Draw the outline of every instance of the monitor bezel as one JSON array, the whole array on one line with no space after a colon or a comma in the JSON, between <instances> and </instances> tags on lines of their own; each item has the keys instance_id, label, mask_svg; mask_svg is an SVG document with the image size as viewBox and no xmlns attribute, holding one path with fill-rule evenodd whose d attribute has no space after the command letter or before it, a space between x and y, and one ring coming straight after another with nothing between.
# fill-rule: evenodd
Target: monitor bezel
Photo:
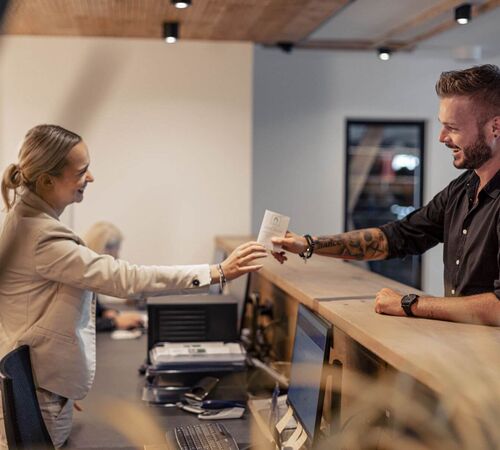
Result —
<instances>
[{"instance_id":1,"label":"monitor bezel","mask_svg":"<svg viewBox=\"0 0 500 450\"><path fill-rule=\"evenodd\" d=\"M326 375L326 366L329 361L330 352L332 344L332 339L333 333L332 331L333 325L321 316L320 314L303 304L299 304L297 312L296 326L292 351L291 365L293 361L295 350L295 344L297 333L298 320L301 308L311 315L325 326L327 331L326 336L325 349L323 359L323 363L320 378L320 388L319 392L318 403L316 406L316 420L314 426L313 435L311 436L306 427L303 419L298 412L293 403L288 396L286 401L288 406L292 408L294 418L298 420L312 445L316 443L319 433L323 410L325 393ZM290 375L290 383L291 381L291 373Z\"/></svg>"}]
</instances>

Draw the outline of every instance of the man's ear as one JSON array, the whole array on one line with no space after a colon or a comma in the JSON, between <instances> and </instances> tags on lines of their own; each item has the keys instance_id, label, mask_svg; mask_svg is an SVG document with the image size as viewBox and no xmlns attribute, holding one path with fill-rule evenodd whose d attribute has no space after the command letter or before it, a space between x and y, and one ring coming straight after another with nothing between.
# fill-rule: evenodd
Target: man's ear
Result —
<instances>
[{"instance_id":1,"label":"man's ear","mask_svg":"<svg viewBox=\"0 0 500 450\"><path fill-rule=\"evenodd\" d=\"M492 131L495 138L499 137L500 135L500 116L495 116L492 121Z\"/></svg>"}]
</instances>

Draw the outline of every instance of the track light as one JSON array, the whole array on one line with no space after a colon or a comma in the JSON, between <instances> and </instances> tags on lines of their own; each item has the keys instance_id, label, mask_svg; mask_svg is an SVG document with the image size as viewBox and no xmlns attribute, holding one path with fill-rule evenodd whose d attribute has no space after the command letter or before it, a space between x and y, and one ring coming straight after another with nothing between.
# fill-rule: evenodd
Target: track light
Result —
<instances>
[{"instance_id":1,"label":"track light","mask_svg":"<svg viewBox=\"0 0 500 450\"><path fill-rule=\"evenodd\" d=\"M292 42L277 42L276 44L283 52L287 53L291 53L294 47L294 43Z\"/></svg>"},{"instance_id":2,"label":"track light","mask_svg":"<svg viewBox=\"0 0 500 450\"><path fill-rule=\"evenodd\" d=\"M379 48L378 49L378 56L380 60L386 61L390 59L392 51L389 48L385 47L381 47Z\"/></svg>"},{"instance_id":3,"label":"track light","mask_svg":"<svg viewBox=\"0 0 500 450\"><path fill-rule=\"evenodd\" d=\"M191 0L171 0L171 2L176 8L180 9L184 9L190 6L191 4Z\"/></svg>"},{"instance_id":4,"label":"track light","mask_svg":"<svg viewBox=\"0 0 500 450\"><path fill-rule=\"evenodd\" d=\"M179 24L178 22L167 22L163 23L163 36L167 44L172 44L176 42L178 38Z\"/></svg>"},{"instance_id":5,"label":"track light","mask_svg":"<svg viewBox=\"0 0 500 450\"><path fill-rule=\"evenodd\" d=\"M457 23L462 24L466 24L470 21L471 17L471 4L469 3L465 3L455 8L455 19Z\"/></svg>"}]
</instances>

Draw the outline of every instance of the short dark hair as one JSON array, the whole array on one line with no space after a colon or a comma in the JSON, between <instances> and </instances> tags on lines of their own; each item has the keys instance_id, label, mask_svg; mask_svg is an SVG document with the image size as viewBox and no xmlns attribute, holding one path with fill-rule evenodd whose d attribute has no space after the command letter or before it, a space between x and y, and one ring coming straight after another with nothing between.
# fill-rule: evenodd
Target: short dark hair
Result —
<instances>
[{"instance_id":1,"label":"short dark hair","mask_svg":"<svg viewBox=\"0 0 500 450\"><path fill-rule=\"evenodd\" d=\"M496 116L500 115L500 70L498 66L491 64L484 65L476 66L463 70L442 72L435 88L437 94L440 98L444 98L456 96L467 96L473 100L480 116L477 120L486 121Z\"/></svg>"}]
</instances>

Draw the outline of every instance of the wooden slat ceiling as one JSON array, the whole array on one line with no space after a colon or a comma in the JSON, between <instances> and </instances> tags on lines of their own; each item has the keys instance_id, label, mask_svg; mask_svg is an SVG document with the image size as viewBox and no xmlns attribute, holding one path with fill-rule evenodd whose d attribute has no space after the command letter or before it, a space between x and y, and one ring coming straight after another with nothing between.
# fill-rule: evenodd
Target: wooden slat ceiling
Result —
<instances>
[{"instance_id":1,"label":"wooden slat ceiling","mask_svg":"<svg viewBox=\"0 0 500 450\"><path fill-rule=\"evenodd\" d=\"M25 35L93 36L148 38L162 38L162 22L180 22L180 35L181 39L248 41L271 44L279 41L296 42L305 38L323 22L347 4L351 0L193 0L192 6L183 10L176 9L169 0L11 0L6 16L3 28L4 34Z\"/></svg>"},{"instance_id":2,"label":"wooden slat ceiling","mask_svg":"<svg viewBox=\"0 0 500 450\"><path fill-rule=\"evenodd\" d=\"M279 43L293 43L297 48L343 50L370 50L384 45L395 50L413 50L417 44L457 25L452 17L454 7L463 4L463 0L438 0L430 7L425 8L413 17L400 17L398 23L378 36L367 39L307 40L308 36L326 21L338 15L355 0L192 0L192 7L182 10L176 9L169 0L10 0L3 24L3 33L15 35L98 36L145 38L158 39L162 37L162 22L180 22L180 39L248 41L268 45ZM500 0L474 0L472 11L473 16L484 14L499 6ZM413 33L409 38L408 31Z\"/></svg>"}]
</instances>

